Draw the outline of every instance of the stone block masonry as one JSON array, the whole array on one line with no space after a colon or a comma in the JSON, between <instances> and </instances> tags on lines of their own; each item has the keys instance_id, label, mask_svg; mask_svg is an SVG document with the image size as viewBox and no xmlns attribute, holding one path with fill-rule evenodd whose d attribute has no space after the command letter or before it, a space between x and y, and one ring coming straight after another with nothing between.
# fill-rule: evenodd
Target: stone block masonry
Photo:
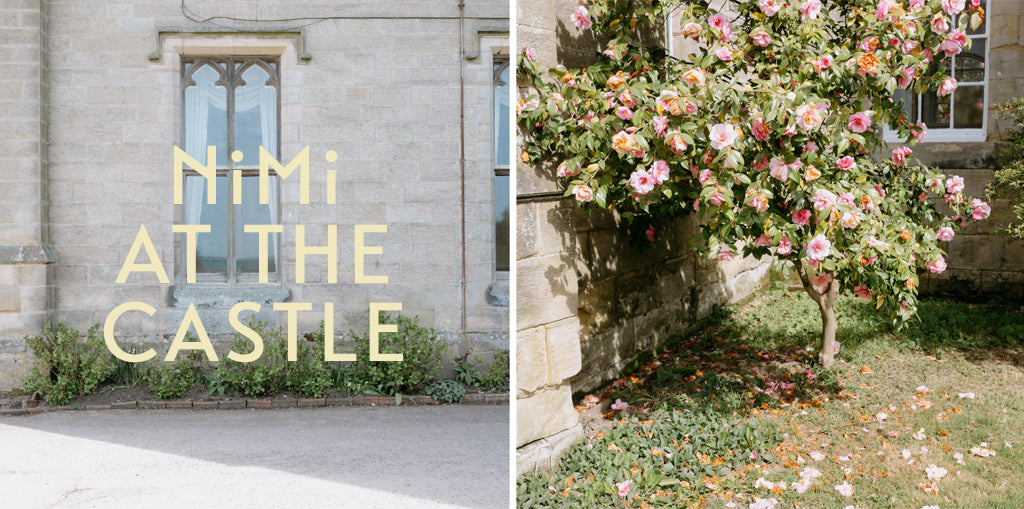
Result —
<instances>
[{"instance_id":1,"label":"stone block masonry","mask_svg":"<svg viewBox=\"0 0 1024 509\"><path fill-rule=\"evenodd\" d=\"M38 333L46 322L64 322L81 330L103 320L112 308L127 301L145 302L158 309L152 317L126 315L116 334L125 343L141 342L165 352L193 296L204 304L200 311L216 342L231 338L225 312L236 302L309 302L322 311L324 302L336 303L336 328L366 333L369 302L398 302L449 342L448 360L468 354L484 357L509 348L508 274L495 270L493 63L509 57L508 2L487 0L466 5L464 38L460 39L458 2L405 2L399 16L391 6L367 2L361 5L315 0L269 4L238 0L195 7L201 17L220 15L256 19L336 17L290 31L270 22L246 23L240 33L186 19L177 0L112 4L95 0L59 2L0 0L0 105L7 121L0 128L0 153L4 154L0 207L0 390L14 389L29 364L23 336ZM183 146L182 57L240 57L255 55L272 58L278 67L280 160L285 163L309 145L311 205L299 204L300 186L297 176L281 181L279 219L286 233L279 236L277 282L270 285L184 284L184 234L173 235L170 225L186 223L185 207L172 202L172 146ZM325 256L309 256L306 284L295 283L295 225L306 225L309 245L325 245L328 225L338 225L338 284L328 284ZM145 225L172 284L160 284L152 274L133 274L124 285L114 283L140 225ZM389 275L389 284L354 284L352 230L356 224L387 224L389 233L371 235L368 245L382 246L383 254L367 256L366 274ZM313 332L323 313L300 313L300 332ZM326 205L327 170L336 170L336 205ZM460 76L464 76L465 148L460 123ZM284 326L284 314L266 310L260 317ZM463 173L465 177L465 219L461 218ZM328 150L338 153L334 163L324 157Z\"/></svg>"}]
</instances>

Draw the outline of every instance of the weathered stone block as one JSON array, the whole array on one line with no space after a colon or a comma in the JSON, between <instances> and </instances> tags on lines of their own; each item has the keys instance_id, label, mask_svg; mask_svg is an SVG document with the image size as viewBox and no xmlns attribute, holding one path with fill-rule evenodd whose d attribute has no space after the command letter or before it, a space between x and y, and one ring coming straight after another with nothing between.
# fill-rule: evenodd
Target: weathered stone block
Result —
<instances>
[{"instance_id":1,"label":"weathered stone block","mask_svg":"<svg viewBox=\"0 0 1024 509\"><path fill-rule=\"evenodd\" d=\"M546 323L550 323L576 314L578 285L575 272L564 256L548 255L518 261L517 269L517 323L519 327L524 328Z\"/></svg>"},{"instance_id":2,"label":"weathered stone block","mask_svg":"<svg viewBox=\"0 0 1024 509\"><path fill-rule=\"evenodd\" d=\"M571 395L571 388L567 383L556 388L540 392L524 398L517 398L516 448L530 442L553 435L570 428L578 423L578 415L572 404Z\"/></svg>"},{"instance_id":3,"label":"weathered stone block","mask_svg":"<svg viewBox=\"0 0 1024 509\"><path fill-rule=\"evenodd\" d=\"M548 384L548 361L546 331L545 325L517 331L516 338L516 369L517 397L527 393L531 393Z\"/></svg>"},{"instance_id":4,"label":"weathered stone block","mask_svg":"<svg viewBox=\"0 0 1024 509\"><path fill-rule=\"evenodd\" d=\"M555 385L568 379L578 373L582 367L582 358L579 334L579 320L575 317L570 317L558 322L548 325L546 337L548 348L548 384Z\"/></svg>"}]
</instances>

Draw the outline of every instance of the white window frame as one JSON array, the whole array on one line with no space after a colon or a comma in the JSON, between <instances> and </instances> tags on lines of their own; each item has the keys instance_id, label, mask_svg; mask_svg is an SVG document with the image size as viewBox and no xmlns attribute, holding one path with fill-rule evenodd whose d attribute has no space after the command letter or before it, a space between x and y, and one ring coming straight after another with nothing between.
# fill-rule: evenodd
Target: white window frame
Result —
<instances>
[{"instance_id":1,"label":"white window frame","mask_svg":"<svg viewBox=\"0 0 1024 509\"><path fill-rule=\"evenodd\" d=\"M938 142L983 142L987 140L988 125L990 60L992 16L991 11L993 1L987 1L985 5L985 32L981 34L968 35L968 39L985 39L986 43L985 54L984 80L980 82L970 82L958 83L958 86L976 86L981 85L983 89L983 107L982 126L978 128L930 128L923 143ZM897 132L886 125L883 129L883 140L889 143L899 143L904 141ZM955 113L953 102L955 95L955 91L947 96L950 103L950 125L955 124ZM952 56L953 62L951 66L952 76L955 76L955 60L958 56ZM921 101L918 100L918 118L921 118ZM970 8L969 3L964 12L969 13ZM935 93L933 90L925 93Z\"/></svg>"}]
</instances>

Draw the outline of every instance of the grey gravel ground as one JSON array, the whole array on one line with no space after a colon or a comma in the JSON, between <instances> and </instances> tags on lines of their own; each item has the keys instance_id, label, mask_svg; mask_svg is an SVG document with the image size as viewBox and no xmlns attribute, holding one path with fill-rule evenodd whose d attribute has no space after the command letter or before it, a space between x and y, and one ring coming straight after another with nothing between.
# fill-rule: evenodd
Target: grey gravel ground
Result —
<instances>
[{"instance_id":1,"label":"grey gravel ground","mask_svg":"<svg viewBox=\"0 0 1024 509\"><path fill-rule=\"evenodd\" d=\"M125 410L58 412L30 416L0 418L0 507L20 508L51 507L407 507L507 508L510 504L509 437L509 408L506 404L465 406L292 408L272 410Z\"/></svg>"}]
</instances>

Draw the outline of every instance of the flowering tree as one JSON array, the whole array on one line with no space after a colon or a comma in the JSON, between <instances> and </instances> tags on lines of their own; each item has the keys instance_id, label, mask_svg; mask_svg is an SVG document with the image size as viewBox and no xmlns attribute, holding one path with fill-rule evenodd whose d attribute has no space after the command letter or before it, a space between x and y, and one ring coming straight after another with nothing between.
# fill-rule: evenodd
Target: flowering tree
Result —
<instances>
[{"instance_id":1,"label":"flowering tree","mask_svg":"<svg viewBox=\"0 0 1024 509\"><path fill-rule=\"evenodd\" d=\"M691 1L682 6L681 31L692 40L695 51L680 61L658 47L644 47L636 33L646 25L655 26L677 2L653 0L599 0L577 6L571 17L578 30L592 30L607 41L606 48L588 68L540 70L528 46L519 57L520 84L531 85L517 107L524 163L553 157L570 194L583 205L617 209L629 224L653 242L659 222L697 212L702 222L700 249L726 259L737 255L772 256L793 264L807 294L818 304L823 321L819 360L826 368L834 362L836 322L833 306L839 293L849 291L876 302L898 324L915 314L919 269L942 273L946 266L940 242L949 241L966 222L988 217L989 205L963 196L964 180L912 163L910 146L926 137L924 124L911 124L893 95L897 88L946 96L956 89L956 80L943 74L948 59L970 45L965 33L982 22L984 10L963 0L851 0L830 2L828 8L818 0ZM880 125L890 125L906 143L881 157Z\"/></svg>"}]
</instances>

